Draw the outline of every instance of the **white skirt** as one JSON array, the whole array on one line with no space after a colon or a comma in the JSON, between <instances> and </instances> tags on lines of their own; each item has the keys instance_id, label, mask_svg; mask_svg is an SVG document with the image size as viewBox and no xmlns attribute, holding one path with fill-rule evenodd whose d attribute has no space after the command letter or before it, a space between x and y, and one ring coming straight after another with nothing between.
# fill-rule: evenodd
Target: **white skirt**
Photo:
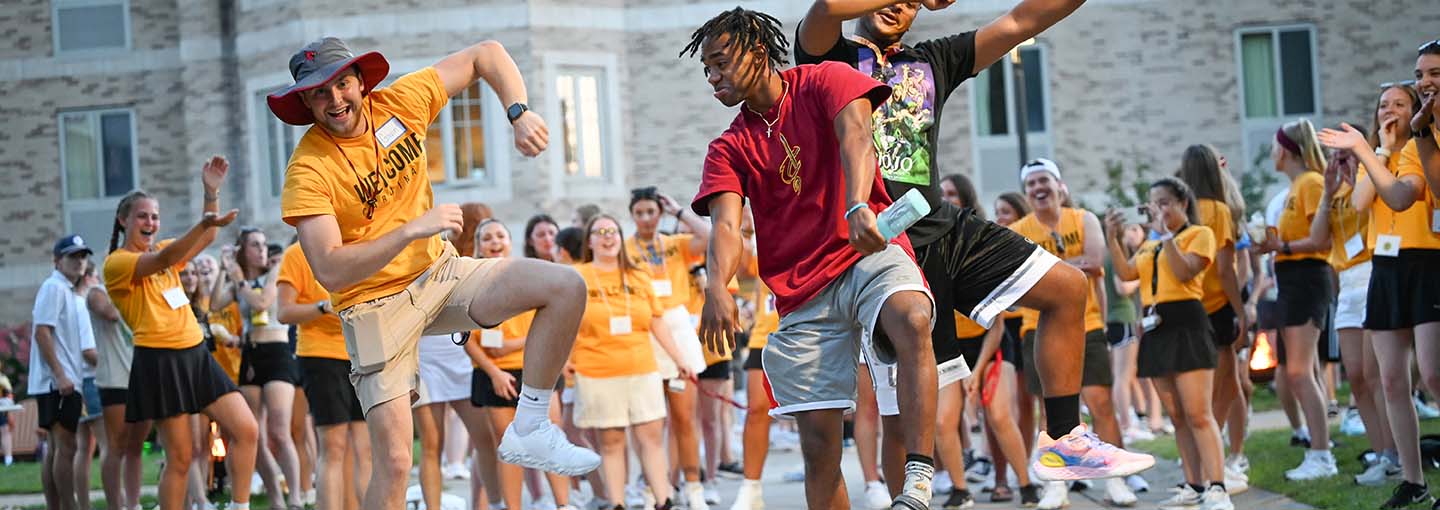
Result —
<instances>
[{"instance_id":1,"label":"white skirt","mask_svg":"<svg viewBox=\"0 0 1440 510\"><path fill-rule=\"evenodd\" d=\"M413 405L417 407L433 403L440 403L469 399L472 391L471 385L473 368L470 359L463 346L455 345L450 335L422 336L419 342L418 389L419 398Z\"/></svg>"}]
</instances>

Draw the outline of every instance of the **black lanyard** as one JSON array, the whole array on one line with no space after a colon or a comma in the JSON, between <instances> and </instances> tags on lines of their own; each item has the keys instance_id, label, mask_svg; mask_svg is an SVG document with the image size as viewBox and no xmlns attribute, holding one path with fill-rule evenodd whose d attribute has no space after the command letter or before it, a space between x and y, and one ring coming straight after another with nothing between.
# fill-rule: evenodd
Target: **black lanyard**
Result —
<instances>
[{"instance_id":1,"label":"black lanyard","mask_svg":"<svg viewBox=\"0 0 1440 510\"><path fill-rule=\"evenodd\" d=\"M1151 305L1152 310L1158 302L1158 278L1161 253L1163 249L1164 240L1161 240L1156 246L1153 251L1152 277L1151 284L1152 298L1154 301ZM1184 232L1190 225L1187 223L1171 237L1177 236Z\"/></svg>"}]
</instances>

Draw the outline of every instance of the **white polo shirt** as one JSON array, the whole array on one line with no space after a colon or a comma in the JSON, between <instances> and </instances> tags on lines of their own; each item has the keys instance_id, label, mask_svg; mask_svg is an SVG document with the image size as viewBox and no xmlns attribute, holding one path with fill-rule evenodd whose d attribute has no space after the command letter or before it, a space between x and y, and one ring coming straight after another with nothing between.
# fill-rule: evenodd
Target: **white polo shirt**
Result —
<instances>
[{"instance_id":1,"label":"white polo shirt","mask_svg":"<svg viewBox=\"0 0 1440 510\"><path fill-rule=\"evenodd\" d=\"M28 386L30 394L41 394L55 391L54 378L49 365L45 360L35 335L35 327L50 326L54 329L54 342L57 359L67 378L79 389L86 371L82 351L96 348L85 298L76 294L75 286L56 269L42 284L37 294L32 312L32 329Z\"/></svg>"}]
</instances>

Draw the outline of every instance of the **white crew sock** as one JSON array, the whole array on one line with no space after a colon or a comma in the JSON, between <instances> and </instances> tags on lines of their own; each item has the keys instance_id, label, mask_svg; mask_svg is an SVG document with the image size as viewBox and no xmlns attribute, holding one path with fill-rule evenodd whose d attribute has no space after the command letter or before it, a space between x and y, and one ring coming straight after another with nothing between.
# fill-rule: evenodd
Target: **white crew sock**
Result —
<instances>
[{"instance_id":1,"label":"white crew sock","mask_svg":"<svg viewBox=\"0 0 1440 510\"><path fill-rule=\"evenodd\" d=\"M515 417L512 424L517 433L527 435L541 428L549 422L549 415L550 400L554 391L553 389L541 389L522 384L518 399Z\"/></svg>"}]
</instances>

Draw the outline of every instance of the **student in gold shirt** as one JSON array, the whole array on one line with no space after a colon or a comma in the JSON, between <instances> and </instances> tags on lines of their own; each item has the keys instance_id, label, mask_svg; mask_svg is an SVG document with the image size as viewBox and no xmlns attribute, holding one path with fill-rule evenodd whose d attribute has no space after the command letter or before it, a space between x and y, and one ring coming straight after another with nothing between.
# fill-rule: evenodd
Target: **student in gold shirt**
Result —
<instances>
[{"instance_id":1,"label":"student in gold shirt","mask_svg":"<svg viewBox=\"0 0 1440 510\"><path fill-rule=\"evenodd\" d=\"M672 497L663 421L667 413L663 385L651 340L652 333L657 344L673 359L679 355L666 322L661 317L663 306L652 285L649 270L631 266L618 222L608 215L602 214L593 218L585 230L588 234L577 269L586 282L589 297L572 356L577 394L574 421L580 428L597 429L606 494L622 498L628 461L625 440L627 428L635 438L637 455L646 480L657 502L668 506ZM693 375L686 366L678 366L678 379L688 381Z\"/></svg>"},{"instance_id":2,"label":"student in gold shirt","mask_svg":"<svg viewBox=\"0 0 1440 510\"><path fill-rule=\"evenodd\" d=\"M672 358L657 348L657 362L661 376L666 380L669 430L685 480L684 500L690 501L704 496L700 478L699 427L697 420L698 391L690 381L675 381L679 365L693 373L702 373L706 367L698 335L685 306L692 294L689 261L701 257L708 245L711 224L671 198L660 193L653 187L632 189L629 210L636 225L636 234L625 240L625 247L632 266L649 271L654 292L661 302L661 316L672 333L681 357ZM659 232L660 219L668 214L689 226L693 234L666 235Z\"/></svg>"},{"instance_id":3,"label":"student in gold shirt","mask_svg":"<svg viewBox=\"0 0 1440 510\"><path fill-rule=\"evenodd\" d=\"M1224 485L1222 442L1212 408L1212 387L1216 358L1213 334L1203 303L1203 274L1215 256L1214 232L1198 223L1194 196L1184 182L1168 176L1152 183L1149 194L1150 231L1160 234L1159 240L1146 241L1129 259L1121 245L1122 213L1112 209L1107 215L1108 242L1114 268L1122 280L1140 280L1143 331L1138 359L1138 376L1152 378L1175 425L1176 439L1183 465L1186 485L1161 507L1203 505L1207 508L1234 509Z\"/></svg>"},{"instance_id":4,"label":"student in gold shirt","mask_svg":"<svg viewBox=\"0 0 1440 510\"><path fill-rule=\"evenodd\" d=\"M1215 261L1204 272L1204 293L1202 300L1210 320L1217 349L1213 402L1216 421L1223 424L1229 419L1229 458L1241 463L1247 427L1247 411L1234 412L1233 406L1245 406L1245 399L1242 393L1242 376L1236 351L1245 347L1246 342L1240 341L1250 322L1241 291L1245 281L1239 275L1237 262L1243 255L1237 247L1242 229L1245 206L1237 185L1227 170L1225 160L1213 146L1198 144L1185 149L1177 176L1195 192L1199 224L1212 229L1216 243ZM1249 483L1242 471L1234 470L1226 475L1231 486Z\"/></svg>"},{"instance_id":5,"label":"student in gold shirt","mask_svg":"<svg viewBox=\"0 0 1440 510\"><path fill-rule=\"evenodd\" d=\"M1440 387L1440 285L1440 236L1435 233L1436 202L1429 192L1416 146L1431 139L1409 128L1419 97L1409 86L1399 85L1383 89L1376 114L1378 148L1374 148L1356 128L1342 124L1343 130L1325 129L1319 138L1328 146L1345 150L1360 161L1364 171L1358 171L1351 203L1359 210L1371 212L1367 244L1372 250L1372 271L1368 289L1364 328L1369 331L1378 367L1385 410L1403 479L1386 505L1397 508L1430 498L1421 467L1418 422L1412 400L1413 384L1410 370L1392 370L1388 368L1409 366L1417 360L1422 378L1433 393ZM1422 52L1417 67L1438 69L1426 86L1433 94L1440 86L1440 47L1435 55Z\"/></svg>"},{"instance_id":6,"label":"student in gold shirt","mask_svg":"<svg viewBox=\"0 0 1440 510\"><path fill-rule=\"evenodd\" d=\"M1274 264L1283 321L1281 334L1285 355L1283 374L1290 390L1299 403L1311 436L1310 448L1299 466L1285 473L1288 480L1310 480L1332 476L1338 473L1330 446L1326 405L1314 373L1320 340L1330 317L1330 305L1334 295L1332 267L1328 263L1332 245L1309 239L1310 230L1323 198L1324 182L1322 174L1327 163L1311 123L1305 118L1285 124L1277 131L1271 155L1276 170L1290 178L1291 186L1277 228L1277 235L1268 236L1258 249L1259 253L1276 253Z\"/></svg>"},{"instance_id":7,"label":"student in gold shirt","mask_svg":"<svg viewBox=\"0 0 1440 510\"><path fill-rule=\"evenodd\" d=\"M135 346L129 387L147 390L127 392L126 422L156 421L166 446L166 469L161 478L159 497L163 508L181 508L185 495L185 486L194 446L191 414L207 413L230 439L232 508L247 509L258 434L255 419L234 385L206 350L203 337L177 274L189 260L214 241L218 229L232 222L239 211L219 215L219 192L229 168L227 160L217 156L207 162L202 172L204 216L180 238L155 242L160 226L159 201L143 191L135 190L122 197L117 207L109 255L105 260L103 275L106 289L121 316L133 331Z\"/></svg>"}]
</instances>

